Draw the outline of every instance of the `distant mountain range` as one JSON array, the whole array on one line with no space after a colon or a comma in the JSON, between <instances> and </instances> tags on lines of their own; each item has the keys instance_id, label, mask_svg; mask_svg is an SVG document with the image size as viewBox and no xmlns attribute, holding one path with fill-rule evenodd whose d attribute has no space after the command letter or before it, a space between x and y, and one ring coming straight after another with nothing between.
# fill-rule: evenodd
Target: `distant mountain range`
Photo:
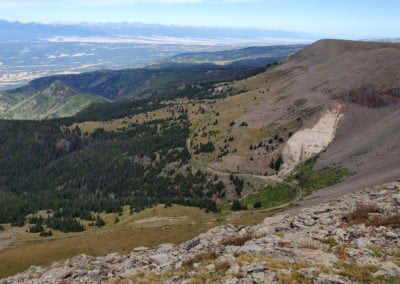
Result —
<instances>
[{"instance_id":1,"label":"distant mountain range","mask_svg":"<svg viewBox=\"0 0 400 284\"><path fill-rule=\"evenodd\" d=\"M225 40L230 39L249 41L260 41L283 42L292 41L294 42L315 40L317 36L305 33L289 31L246 28L203 27L179 26L170 26L155 24L131 23L82 23L60 24L45 24L33 22L29 23L11 22L0 20L0 32L1 36L0 41L30 41L50 39L56 37L83 37L118 38L122 39L140 37L157 37L192 38L215 39Z\"/></svg>"}]
</instances>

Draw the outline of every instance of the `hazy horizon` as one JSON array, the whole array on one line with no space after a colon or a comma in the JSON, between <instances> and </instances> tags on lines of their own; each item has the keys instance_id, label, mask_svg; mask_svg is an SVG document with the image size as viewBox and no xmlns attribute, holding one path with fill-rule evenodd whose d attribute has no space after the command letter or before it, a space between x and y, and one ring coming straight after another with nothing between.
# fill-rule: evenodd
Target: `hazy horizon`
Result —
<instances>
[{"instance_id":1,"label":"hazy horizon","mask_svg":"<svg viewBox=\"0 0 400 284\"><path fill-rule=\"evenodd\" d=\"M52 1L44 0L5 0L0 2L0 18L9 21L51 23L124 23L122 22L199 27L244 28L291 31L313 34L322 37L332 37L350 39L400 37L397 27L400 25L400 21L396 14L400 9L400 2L393 0L389 0L384 2L375 0L333 1L325 1L305 0L299 5L298 1L290 0L139 0L119 0L115 1L103 0L87 0L83 1L69 0Z\"/></svg>"}]
</instances>

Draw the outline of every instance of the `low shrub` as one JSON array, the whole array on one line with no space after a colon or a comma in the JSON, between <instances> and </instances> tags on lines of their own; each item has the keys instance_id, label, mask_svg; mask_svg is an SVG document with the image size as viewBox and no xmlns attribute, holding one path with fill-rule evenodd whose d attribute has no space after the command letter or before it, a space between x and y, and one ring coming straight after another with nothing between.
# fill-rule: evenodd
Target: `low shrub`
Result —
<instances>
[{"instance_id":1,"label":"low shrub","mask_svg":"<svg viewBox=\"0 0 400 284\"><path fill-rule=\"evenodd\" d=\"M255 202L253 206L253 208L261 208L262 207L262 203L258 201L259 202Z\"/></svg>"},{"instance_id":2,"label":"low shrub","mask_svg":"<svg viewBox=\"0 0 400 284\"><path fill-rule=\"evenodd\" d=\"M328 245L332 247L338 245L338 244L334 238L332 237L328 237L320 241L323 243Z\"/></svg>"},{"instance_id":3,"label":"low shrub","mask_svg":"<svg viewBox=\"0 0 400 284\"><path fill-rule=\"evenodd\" d=\"M238 200L234 200L232 204L230 209L233 211L247 210L247 204L243 204Z\"/></svg>"},{"instance_id":4,"label":"low shrub","mask_svg":"<svg viewBox=\"0 0 400 284\"><path fill-rule=\"evenodd\" d=\"M359 204L353 211L347 214L344 218L347 222L358 223L364 223L368 221L369 219L369 214L372 213L381 213L382 211L377 205L373 204Z\"/></svg>"},{"instance_id":5,"label":"low shrub","mask_svg":"<svg viewBox=\"0 0 400 284\"><path fill-rule=\"evenodd\" d=\"M380 217L376 217L371 220L367 223L367 226L373 226L377 227L382 226L396 228L400 228L400 214L395 214L395 215Z\"/></svg>"}]
</instances>

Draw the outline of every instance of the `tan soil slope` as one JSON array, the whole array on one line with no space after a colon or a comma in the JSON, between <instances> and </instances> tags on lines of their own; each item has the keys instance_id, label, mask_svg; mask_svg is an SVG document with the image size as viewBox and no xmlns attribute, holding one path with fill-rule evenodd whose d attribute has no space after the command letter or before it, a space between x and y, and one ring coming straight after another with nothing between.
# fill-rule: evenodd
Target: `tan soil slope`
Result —
<instances>
[{"instance_id":1,"label":"tan soil slope","mask_svg":"<svg viewBox=\"0 0 400 284\"><path fill-rule=\"evenodd\" d=\"M357 42L326 40L317 43L302 52L286 65L298 65L308 68L306 72L296 77L296 81L304 78L310 78L314 80L317 92L330 98L339 98L347 104L335 138L326 150L320 156L317 166L321 167L338 165L348 168L354 175L341 184L328 188L309 197L303 204L316 203L321 199L333 197L367 186L378 184L400 177L400 98L399 94L400 80L400 44ZM297 84L304 86L307 82Z\"/></svg>"},{"instance_id":2,"label":"tan soil slope","mask_svg":"<svg viewBox=\"0 0 400 284\"><path fill-rule=\"evenodd\" d=\"M239 87L246 86L247 92L227 99L216 104L215 110L220 112L220 121L226 116L233 120L229 114L235 114L235 125L231 128L221 129L221 139L231 135L235 137L235 145L238 151L212 161L209 165L220 170L231 171L238 171L262 174L270 170L268 166L272 158L276 158L292 141L286 136L288 131L294 132L293 137L303 136L303 141L297 142L305 144L298 149L319 148L311 154L322 151L317 166L321 167L338 165L348 168L355 173L348 182L360 179L356 186L362 187L386 181L400 176L400 103L400 44L345 41L339 40L320 40L273 69L246 80L235 82L233 86ZM271 138L276 132L285 139L283 143L276 146L273 151L265 151L261 148L250 151L249 146ZM340 114L333 118L334 124L323 121L328 109L338 103L341 105ZM320 133L325 132L325 136L309 136L309 129L315 129ZM284 171L288 172L295 164L284 166ZM240 127L241 121L247 121L248 127ZM235 108L241 108L241 112L235 112ZM297 157L297 161L305 160ZM385 167L384 171L379 169Z\"/></svg>"},{"instance_id":3,"label":"tan soil slope","mask_svg":"<svg viewBox=\"0 0 400 284\"><path fill-rule=\"evenodd\" d=\"M309 98L314 101L324 102L335 97L342 98L346 98L348 92L358 90L363 87L369 86L378 90L386 90L400 87L400 44L359 42L334 40L322 40L310 46L277 68L275 72L283 72L283 81L290 81L291 83L286 93L295 97L304 96Z\"/></svg>"},{"instance_id":4,"label":"tan soil slope","mask_svg":"<svg viewBox=\"0 0 400 284\"><path fill-rule=\"evenodd\" d=\"M308 89L314 91L320 96L342 99L346 104L345 111L335 138L325 152L321 153L317 166L321 167L337 165L348 168L354 175L341 184L326 189L310 196L307 201L301 201L302 205L317 203L322 199L334 197L353 190L387 181L400 176L400 108L398 92L392 92L392 96L387 96L388 90L400 88L400 45L388 43L375 43L326 40L318 42L309 48L303 51L287 63L279 67L283 70L292 69L291 73L297 73L295 86L292 90L294 94L306 90L307 86L314 86Z\"/></svg>"}]
</instances>

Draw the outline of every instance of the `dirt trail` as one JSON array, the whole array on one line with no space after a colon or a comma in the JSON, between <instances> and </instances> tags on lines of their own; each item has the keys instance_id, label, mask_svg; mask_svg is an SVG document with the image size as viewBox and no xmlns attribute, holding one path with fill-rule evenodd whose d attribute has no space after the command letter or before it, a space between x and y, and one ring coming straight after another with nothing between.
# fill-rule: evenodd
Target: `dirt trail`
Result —
<instances>
[{"instance_id":1,"label":"dirt trail","mask_svg":"<svg viewBox=\"0 0 400 284\"><path fill-rule=\"evenodd\" d=\"M271 176L265 176L254 174L243 173L235 172L227 172L216 169L206 165L197 159L195 158L193 150L191 146L192 136L189 136L186 142L187 149L191 155L191 162L192 166L200 170L205 171L212 174L216 174L220 176L228 176L233 175L237 177L261 180L266 186L280 182L282 182L282 177L277 175ZM302 191L299 191L298 194L294 200L285 203L280 205L263 210L263 212L271 212L276 211L287 208L291 206L300 200L301 200L304 194ZM201 122L197 126L193 132L194 134L202 126L202 122L206 120L209 116L205 116L207 117ZM206 106L201 106L208 112L211 116L211 111L207 110Z\"/></svg>"},{"instance_id":2,"label":"dirt trail","mask_svg":"<svg viewBox=\"0 0 400 284\"><path fill-rule=\"evenodd\" d=\"M191 155L191 159L192 165L198 169L208 172L212 174L216 174L222 176L229 176L232 174L235 176L245 178L252 178L256 179L261 180L266 183L266 185L277 182L281 181L281 178L277 176L265 176L261 175L244 173L236 172L227 172L219 170L204 164L195 157L193 150L191 146L192 136L188 136L190 137L186 140L186 145L188 150ZM202 105L200 106L209 114L200 122L199 122L193 133L196 133L200 129L203 124L212 113L206 106Z\"/></svg>"},{"instance_id":3,"label":"dirt trail","mask_svg":"<svg viewBox=\"0 0 400 284\"><path fill-rule=\"evenodd\" d=\"M17 233L15 232L0 232L0 250L10 247L12 244L16 239Z\"/></svg>"}]
</instances>

